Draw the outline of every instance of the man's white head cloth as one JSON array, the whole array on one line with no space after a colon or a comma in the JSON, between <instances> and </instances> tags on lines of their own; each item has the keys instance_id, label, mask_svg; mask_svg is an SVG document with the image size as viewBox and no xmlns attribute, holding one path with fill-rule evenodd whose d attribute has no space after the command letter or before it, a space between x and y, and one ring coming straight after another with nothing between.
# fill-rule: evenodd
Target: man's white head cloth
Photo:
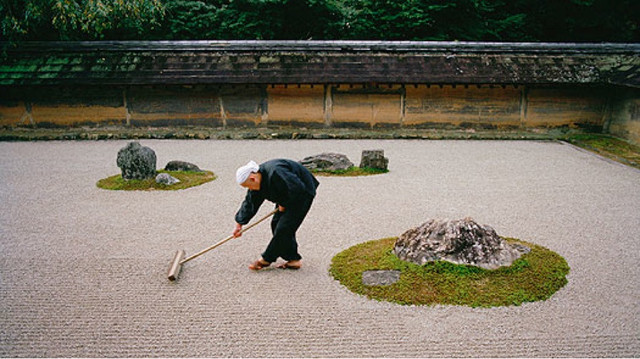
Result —
<instances>
[{"instance_id":1,"label":"man's white head cloth","mask_svg":"<svg viewBox=\"0 0 640 359\"><path fill-rule=\"evenodd\" d=\"M247 164L237 169L236 174L236 180L238 184L241 184L245 182L248 178L251 173L253 173L258 172L259 168L258 164L257 163L253 161L249 161Z\"/></svg>"}]
</instances>

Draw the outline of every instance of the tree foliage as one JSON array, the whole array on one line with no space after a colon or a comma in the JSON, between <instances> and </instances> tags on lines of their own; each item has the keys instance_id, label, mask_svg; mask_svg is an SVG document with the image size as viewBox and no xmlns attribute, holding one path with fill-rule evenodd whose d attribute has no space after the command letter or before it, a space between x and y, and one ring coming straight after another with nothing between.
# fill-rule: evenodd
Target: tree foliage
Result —
<instances>
[{"instance_id":1,"label":"tree foliage","mask_svg":"<svg viewBox=\"0 0 640 359\"><path fill-rule=\"evenodd\" d=\"M64 40L143 39L154 36L164 17L164 5L161 0L4 0L0 4L0 21L3 39L11 41L22 40Z\"/></svg>"},{"instance_id":2,"label":"tree foliage","mask_svg":"<svg viewBox=\"0 0 640 359\"><path fill-rule=\"evenodd\" d=\"M0 2L0 39L4 40L13 41L28 39L33 39L35 34L41 34L43 40L56 39L52 36L51 11L51 0L5 0Z\"/></svg>"},{"instance_id":3,"label":"tree foliage","mask_svg":"<svg viewBox=\"0 0 640 359\"><path fill-rule=\"evenodd\" d=\"M166 23L169 38L174 39L323 39L330 38L340 35L334 30L340 19L340 12L331 2L319 0L212 0L204 1L179 0L168 2Z\"/></svg>"},{"instance_id":4,"label":"tree foliage","mask_svg":"<svg viewBox=\"0 0 640 359\"><path fill-rule=\"evenodd\" d=\"M164 13L164 6L160 0L52 0L52 25L58 32L61 40L91 40L114 39L134 39L143 37L147 34L153 34L159 25Z\"/></svg>"},{"instance_id":5,"label":"tree foliage","mask_svg":"<svg viewBox=\"0 0 640 359\"><path fill-rule=\"evenodd\" d=\"M640 40L640 1L633 0L363 0L0 0L0 33L2 40L96 40L272 39L304 40L309 39L452 40L477 41L589 41L636 42Z\"/></svg>"}]
</instances>

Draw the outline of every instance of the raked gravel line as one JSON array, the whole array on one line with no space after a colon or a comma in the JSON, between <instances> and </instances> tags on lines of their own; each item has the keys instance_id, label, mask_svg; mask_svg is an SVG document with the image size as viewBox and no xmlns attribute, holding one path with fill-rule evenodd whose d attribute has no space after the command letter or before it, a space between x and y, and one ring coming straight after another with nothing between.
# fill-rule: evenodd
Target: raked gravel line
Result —
<instances>
[{"instance_id":1,"label":"raked gravel line","mask_svg":"<svg viewBox=\"0 0 640 359\"><path fill-rule=\"evenodd\" d=\"M125 192L100 190L94 185L99 179L118 173L116 154L128 141L0 143L0 355L4 357L137 357L141 356L274 357L425 357L640 356L640 172L557 142L361 140L215 141L142 140L157 152L159 167L174 159L189 161L216 173L220 178L206 185L175 192ZM359 242L394 236L433 217L462 218L467 216L494 227L500 235L520 238L546 247L565 257L571 268L567 285L546 301L491 309L450 306L402 306L368 299L349 292L327 274L333 255ZM175 250L184 248L189 255L229 235L233 228L233 216L245 194L234 182L235 169L250 159L261 161L278 157L297 159L327 151L344 153L357 165L362 150L380 148L390 160L389 174L354 178L321 178L317 198L298 236L305 266L299 271L270 270L254 274L245 267L261 253L270 237L267 223L185 265L178 281L172 284L165 275ZM260 215L272 208L264 205Z\"/></svg>"}]
</instances>

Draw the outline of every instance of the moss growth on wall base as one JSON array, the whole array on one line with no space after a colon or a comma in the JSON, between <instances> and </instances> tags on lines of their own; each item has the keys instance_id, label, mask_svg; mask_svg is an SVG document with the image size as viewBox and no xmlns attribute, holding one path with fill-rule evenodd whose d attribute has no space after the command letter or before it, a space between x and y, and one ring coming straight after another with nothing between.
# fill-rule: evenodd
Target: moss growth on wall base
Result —
<instances>
[{"instance_id":1,"label":"moss growth on wall base","mask_svg":"<svg viewBox=\"0 0 640 359\"><path fill-rule=\"evenodd\" d=\"M602 134L577 134L566 137L565 140L570 143L618 162L640 169L640 146L631 143L613 136Z\"/></svg>"}]
</instances>

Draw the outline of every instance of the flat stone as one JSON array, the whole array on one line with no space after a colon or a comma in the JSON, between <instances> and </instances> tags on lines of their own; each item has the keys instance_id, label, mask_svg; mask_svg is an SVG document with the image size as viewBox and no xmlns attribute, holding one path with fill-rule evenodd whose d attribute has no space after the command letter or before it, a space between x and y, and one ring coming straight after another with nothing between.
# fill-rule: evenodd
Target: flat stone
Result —
<instances>
[{"instance_id":1,"label":"flat stone","mask_svg":"<svg viewBox=\"0 0 640 359\"><path fill-rule=\"evenodd\" d=\"M348 159L346 155L342 154L334 153L320 153L322 154L307 157L300 161L303 166L310 170L345 170L355 165Z\"/></svg>"},{"instance_id":2,"label":"flat stone","mask_svg":"<svg viewBox=\"0 0 640 359\"><path fill-rule=\"evenodd\" d=\"M174 160L167 163L165 167L166 172L167 171L177 171L198 172L203 172L198 166L192 163L187 162L183 161Z\"/></svg>"},{"instance_id":3,"label":"flat stone","mask_svg":"<svg viewBox=\"0 0 640 359\"><path fill-rule=\"evenodd\" d=\"M396 270L371 270L363 272L362 277L362 284L369 286L379 286L390 285L395 283L399 280L400 276L400 271Z\"/></svg>"}]
</instances>

